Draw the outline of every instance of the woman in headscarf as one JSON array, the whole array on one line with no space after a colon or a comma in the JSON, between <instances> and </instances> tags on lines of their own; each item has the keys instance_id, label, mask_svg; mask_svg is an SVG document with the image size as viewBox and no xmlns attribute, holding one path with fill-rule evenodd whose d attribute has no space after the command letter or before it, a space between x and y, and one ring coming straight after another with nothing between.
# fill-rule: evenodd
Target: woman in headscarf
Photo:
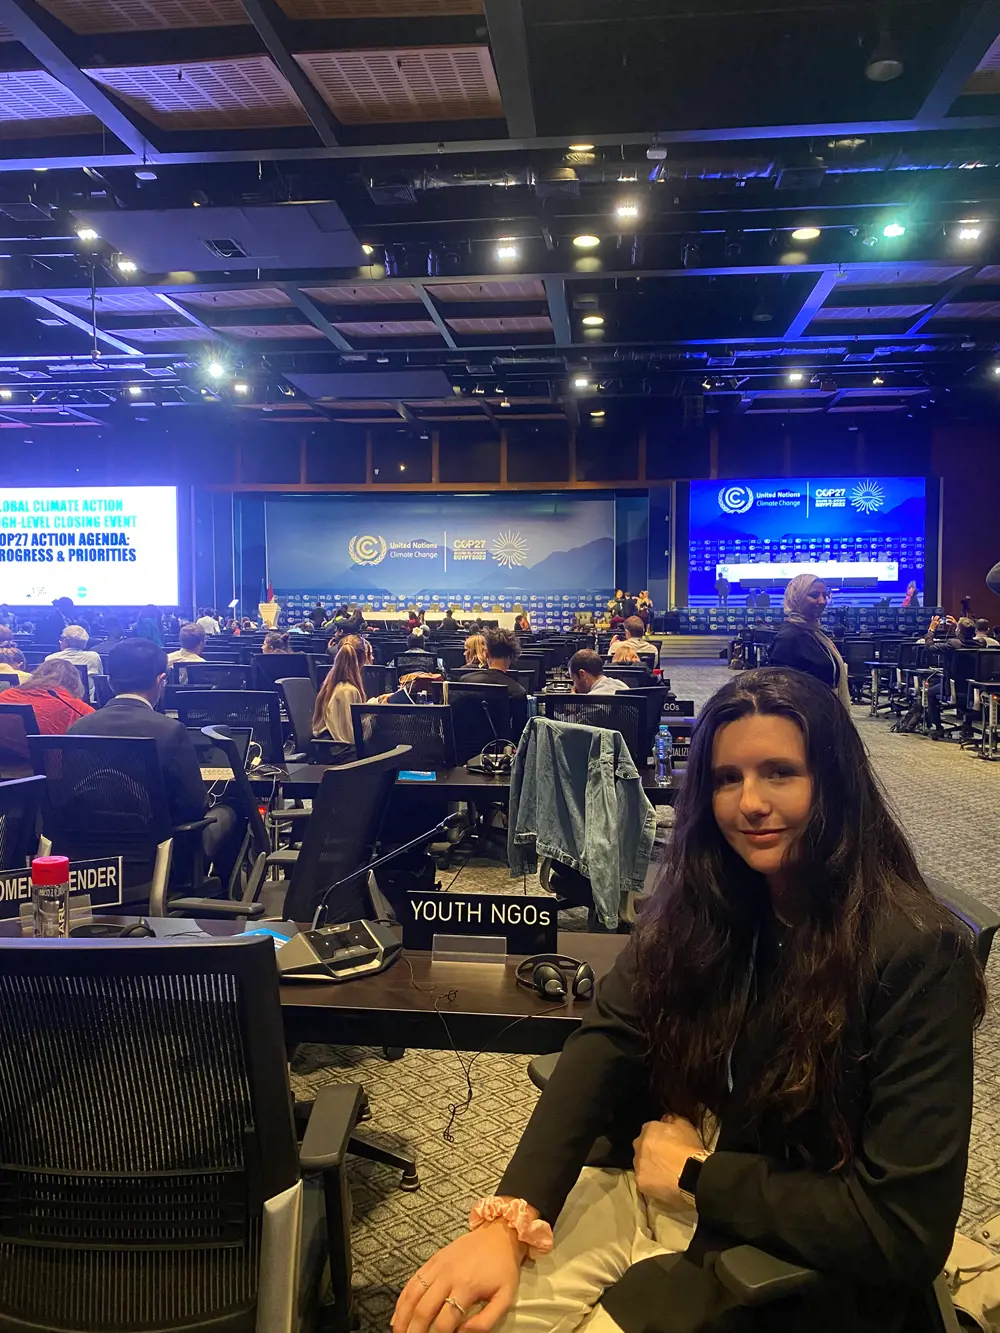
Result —
<instances>
[{"instance_id":1,"label":"woman in headscarf","mask_svg":"<svg viewBox=\"0 0 1000 1333\"><path fill-rule=\"evenodd\" d=\"M828 602L826 583L806 572L794 578L787 585L784 596L785 619L778 631L770 650L769 665L782 666L806 672L814 676L836 693L849 710L851 703L846 666L834 643L819 626Z\"/></svg>"}]
</instances>

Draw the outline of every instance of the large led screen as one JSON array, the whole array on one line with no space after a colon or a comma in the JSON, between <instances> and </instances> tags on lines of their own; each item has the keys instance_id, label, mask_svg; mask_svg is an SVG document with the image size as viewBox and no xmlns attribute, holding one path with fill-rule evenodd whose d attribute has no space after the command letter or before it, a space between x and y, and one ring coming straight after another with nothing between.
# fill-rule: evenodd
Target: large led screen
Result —
<instances>
[{"instance_id":1,"label":"large led screen","mask_svg":"<svg viewBox=\"0 0 1000 1333\"><path fill-rule=\"evenodd\" d=\"M733 602L752 591L777 589L797 573L813 570L846 598L864 605L888 597L898 603L912 580L923 595L926 509L925 479L916 476L692 481L690 496L689 559L689 604L697 606L716 602L716 581L722 574L728 579Z\"/></svg>"},{"instance_id":2,"label":"large led screen","mask_svg":"<svg viewBox=\"0 0 1000 1333\"><path fill-rule=\"evenodd\" d=\"M54 598L67 595L76 605L135 606L152 603L165 607L178 605L177 495L174 486L111 487L60 487L0 488L0 601L14 606L49 605Z\"/></svg>"}]
</instances>

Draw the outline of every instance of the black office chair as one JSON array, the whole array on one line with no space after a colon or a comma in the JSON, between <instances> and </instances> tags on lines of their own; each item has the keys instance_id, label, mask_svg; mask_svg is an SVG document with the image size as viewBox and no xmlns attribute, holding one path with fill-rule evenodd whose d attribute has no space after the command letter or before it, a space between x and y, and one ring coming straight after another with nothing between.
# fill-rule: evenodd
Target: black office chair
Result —
<instances>
[{"instance_id":1,"label":"black office chair","mask_svg":"<svg viewBox=\"0 0 1000 1333\"><path fill-rule=\"evenodd\" d=\"M350 749L339 742L326 738L315 738L312 733L312 720L317 691L308 677L297 676L285 679L278 679L275 683L280 694L284 701L293 732L293 743L295 752L289 759L301 759L319 763L334 763Z\"/></svg>"},{"instance_id":2,"label":"black office chair","mask_svg":"<svg viewBox=\"0 0 1000 1333\"><path fill-rule=\"evenodd\" d=\"M102 708L115 697L108 675L96 673L90 677L94 692L94 696L91 701L96 708Z\"/></svg>"},{"instance_id":3,"label":"black office chair","mask_svg":"<svg viewBox=\"0 0 1000 1333\"><path fill-rule=\"evenodd\" d=\"M187 727L201 727L219 724L237 729L250 727L254 742L260 746L262 762L279 765L283 759L283 744L279 694L267 691L233 690L195 690L178 688L173 698L180 721Z\"/></svg>"},{"instance_id":4,"label":"black office chair","mask_svg":"<svg viewBox=\"0 0 1000 1333\"><path fill-rule=\"evenodd\" d=\"M451 708L454 733L457 764L463 764L482 753L484 747L497 739L510 740L512 736L512 702L506 686L456 681L447 683L448 704ZM445 682L432 682L430 697L436 705L444 701Z\"/></svg>"},{"instance_id":5,"label":"black office chair","mask_svg":"<svg viewBox=\"0 0 1000 1333\"><path fill-rule=\"evenodd\" d=\"M748 1306L761 1306L811 1289L824 1281L823 1275L808 1267L778 1258L752 1245L741 1245L722 1252L716 1257L714 1271L722 1284ZM927 884L936 897L967 929L978 960L985 971L995 935L1000 924L1000 915L964 891L938 879L928 877ZM954 1306L943 1273L929 1289L915 1294L914 1303L919 1307L910 1312L920 1323L906 1322L907 1333L950 1333L956 1326ZM534 1058L528 1065L528 1077L539 1090L544 1090L559 1061L559 1052Z\"/></svg>"},{"instance_id":6,"label":"black office chair","mask_svg":"<svg viewBox=\"0 0 1000 1333\"><path fill-rule=\"evenodd\" d=\"M648 755L652 753L657 733L662 721L663 708L668 698L672 697L669 689L662 685L648 685L629 690L630 695L639 695L647 701L647 709L645 721L645 734L642 744L643 751Z\"/></svg>"},{"instance_id":7,"label":"black office chair","mask_svg":"<svg viewBox=\"0 0 1000 1333\"><path fill-rule=\"evenodd\" d=\"M871 668L866 664L874 658L876 643L873 638L846 638L844 642L842 655L847 669L848 685L853 699L859 702L866 687L870 686Z\"/></svg>"},{"instance_id":8,"label":"black office chair","mask_svg":"<svg viewBox=\"0 0 1000 1333\"><path fill-rule=\"evenodd\" d=\"M38 845L38 822L41 800L45 785L45 777L33 776L0 783L0 870L8 871L23 868L36 852Z\"/></svg>"},{"instance_id":9,"label":"black office chair","mask_svg":"<svg viewBox=\"0 0 1000 1333\"><path fill-rule=\"evenodd\" d=\"M608 664L604 668L604 674L613 679L620 680L631 688L646 686L652 684L654 679L651 670L643 666L621 665Z\"/></svg>"},{"instance_id":10,"label":"black office chair","mask_svg":"<svg viewBox=\"0 0 1000 1333\"><path fill-rule=\"evenodd\" d=\"M366 698L371 699L384 694L392 693L397 687L397 673L395 668L386 665L372 664L364 664L362 668L362 680Z\"/></svg>"},{"instance_id":11,"label":"black office chair","mask_svg":"<svg viewBox=\"0 0 1000 1333\"><path fill-rule=\"evenodd\" d=\"M431 653L420 650L412 650L398 653L395 658L395 666L398 678L413 672L437 673L439 669L436 656Z\"/></svg>"},{"instance_id":12,"label":"black office chair","mask_svg":"<svg viewBox=\"0 0 1000 1333\"><path fill-rule=\"evenodd\" d=\"M279 679L298 677L310 678L308 659L304 653L284 652L282 653L256 653L251 656L251 676L252 688L256 690L275 690Z\"/></svg>"},{"instance_id":13,"label":"black office chair","mask_svg":"<svg viewBox=\"0 0 1000 1333\"><path fill-rule=\"evenodd\" d=\"M222 887L218 880L204 877L201 835L208 824L205 818L173 826L155 741L147 738L34 735L27 738L34 770L47 779L42 804L42 834L49 851L73 860L122 856L123 901L156 916L168 915L171 868L176 855L175 888L188 888L203 896L187 899L189 911L201 916L243 917L260 915L261 909L217 897Z\"/></svg>"},{"instance_id":14,"label":"black office chair","mask_svg":"<svg viewBox=\"0 0 1000 1333\"><path fill-rule=\"evenodd\" d=\"M457 762L452 713L449 705L390 705L365 704L351 706L356 751L360 759L387 753L400 745L409 745L412 751L408 761L411 768L418 771L436 771L455 767Z\"/></svg>"},{"instance_id":15,"label":"black office chair","mask_svg":"<svg viewBox=\"0 0 1000 1333\"><path fill-rule=\"evenodd\" d=\"M5 1018L0 1030L0 1174L5 1199L0 1320L10 1329L249 1330L294 1333L319 1313L323 1265L329 1263L333 1301L329 1321L337 1333L351 1329L350 1196L345 1159L365 1098L358 1084L328 1084L303 1111L305 1135L297 1146L273 942L264 936L210 940L61 940L0 942L0 986ZM317 1173L322 1184L307 1187L302 1176Z\"/></svg>"},{"instance_id":16,"label":"black office chair","mask_svg":"<svg viewBox=\"0 0 1000 1333\"><path fill-rule=\"evenodd\" d=\"M28 747L27 736L38 732L34 710L30 705L4 703L0 696L0 780L31 776L33 771Z\"/></svg>"},{"instance_id":17,"label":"black office chair","mask_svg":"<svg viewBox=\"0 0 1000 1333\"><path fill-rule=\"evenodd\" d=\"M250 689L251 670L248 666L230 663L195 663L177 664L177 668L182 668L186 673L188 686L221 691L242 691Z\"/></svg>"},{"instance_id":18,"label":"black office chair","mask_svg":"<svg viewBox=\"0 0 1000 1333\"><path fill-rule=\"evenodd\" d=\"M611 729L620 732L637 768L641 771L647 767L651 749L647 747L647 727L648 705L645 697L636 691L628 690L609 695L542 694L537 699L539 714L553 720Z\"/></svg>"}]
</instances>

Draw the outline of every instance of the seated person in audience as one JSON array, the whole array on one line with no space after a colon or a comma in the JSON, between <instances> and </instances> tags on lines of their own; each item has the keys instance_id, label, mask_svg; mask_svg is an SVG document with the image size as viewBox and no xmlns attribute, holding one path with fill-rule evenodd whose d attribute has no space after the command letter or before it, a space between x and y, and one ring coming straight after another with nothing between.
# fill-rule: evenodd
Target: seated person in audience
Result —
<instances>
[{"instance_id":1,"label":"seated person in audience","mask_svg":"<svg viewBox=\"0 0 1000 1333\"><path fill-rule=\"evenodd\" d=\"M975 621L965 616L956 622L949 616L943 623L938 616L931 619L926 640L929 646L954 650L979 647L975 634ZM928 677L926 687L926 723L930 727L933 740L945 739L941 714L944 679L943 671L938 671ZM960 740L972 740L974 735L971 718L964 706L964 700L957 698L955 710L960 720L958 735ZM942 622L946 630L952 630L944 640L939 635Z\"/></svg>"},{"instance_id":2,"label":"seated person in audience","mask_svg":"<svg viewBox=\"0 0 1000 1333\"><path fill-rule=\"evenodd\" d=\"M625 642L631 644L640 658L644 660L650 667L655 669L658 665L659 658L657 646L645 638L645 627L641 619L636 615L627 619L624 623L626 639L616 638L611 645L612 651L617 643Z\"/></svg>"},{"instance_id":3,"label":"seated person in audience","mask_svg":"<svg viewBox=\"0 0 1000 1333\"><path fill-rule=\"evenodd\" d=\"M407 664L407 670L416 670L428 672L436 672L438 664L436 655L426 648L426 640L422 635L415 633L409 636L407 640L406 651L408 657L414 659ZM415 660L418 654L422 660Z\"/></svg>"},{"instance_id":4,"label":"seated person in audience","mask_svg":"<svg viewBox=\"0 0 1000 1333\"><path fill-rule=\"evenodd\" d=\"M312 721L313 736L338 742L341 747L336 756L338 762L349 762L356 757L351 705L366 703L366 698L359 656L353 640L345 640L338 649L334 663L328 672L316 696Z\"/></svg>"},{"instance_id":5,"label":"seated person in audience","mask_svg":"<svg viewBox=\"0 0 1000 1333\"><path fill-rule=\"evenodd\" d=\"M975 637L978 644L985 648L995 648L1000 647L1000 642L991 633L988 620L984 618L976 619L975 626Z\"/></svg>"},{"instance_id":6,"label":"seated person in audience","mask_svg":"<svg viewBox=\"0 0 1000 1333\"><path fill-rule=\"evenodd\" d=\"M442 634L451 635L456 635L460 632L458 623L454 617L453 610L448 608L439 625L439 629Z\"/></svg>"},{"instance_id":7,"label":"seated person in audience","mask_svg":"<svg viewBox=\"0 0 1000 1333\"><path fill-rule=\"evenodd\" d=\"M465 639L464 648L465 665L469 667L487 667L486 645L485 636L481 633L475 633L470 635Z\"/></svg>"},{"instance_id":8,"label":"seated person in audience","mask_svg":"<svg viewBox=\"0 0 1000 1333\"><path fill-rule=\"evenodd\" d=\"M108 618L103 623L103 637L97 640L88 642L89 650L103 656L109 652L118 643L125 637L120 621L115 618Z\"/></svg>"},{"instance_id":9,"label":"seated person in audience","mask_svg":"<svg viewBox=\"0 0 1000 1333\"><path fill-rule=\"evenodd\" d=\"M484 633L487 664L485 668L479 668L464 675L463 680L471 683L500 684L505 686L512 700L526 700L527 692L521 684L508 674L512 664L518 655L519 647L513 633L507 630L490 628Z\"/></svg>"},{"instance_id":10,"label":"seated person in audience","mask_svg":"<svg viewBox=\"0 0 1000 1333\"><path fill-rule=\"evenodd\" d=\"M296 624L289 627L289 634L310 634L314 632L314 627L311 621L306 621Z\"/></svg>"},{"instance_id":11,"label":"seated person in audience","mask_svg":"<svg viewBox=\"0 0 1000 1333\"><path fill-rule=\"evenodd\" d=\"M15 640L14 633L8 624L0 624L0 647L5 646L11 646L15 644Z\"/></svg>"},{"instance_id":12,"label":"seated person in audience","mask_svg":"<svg viewBox=\"0 0 1000 1333\"><path fill-rule=\"evenodd\" d=\"M306 618L310 624L310 628L319 631L326 622L328 613L318 598L316 605L307 613Z\"/></svg>"},{"instance_id":13,"label":"seated person in audience","mask_svg":"<svg viewBox=\"0 0 1000 1333\"><path fill-rule=\"evenodd\" d=\"M611 661L614 665L642 665L641 660L635 647L630 641L617 641L611 647L610 655Z\"/></svg>"},{"instance_id":14,"label":"seated person in audience","mask_svg":"<svg viewBox=\"0 0 1000 1333\"><path fill-rule=\"evenodd\" d=\"M163 646L163 639L161 615L157 607L152 604L148 604L140 610L133 628L133 633L138 637L147 639L161 647Z\"/></svg>"},{"instance_id":15,"label":"seated person in audience","mask_svg":"<svg viewBox=\"0 0 1000 1333\"><path fill-rule=\"evenodd\" d=\"M205 663L207 659L201 654L204 648L206 635L202 627L196 621L182 626L179 634L180 648L168 654L167 659L168 666L177 665L181 667L178 673L179 684L188 684L187 672L182 668L184 663Z\"/></svg>"},{"instance_id":16,"label":"seated person in audience","mask_svg":"<svg viewBox=\"0 0 1000 1333\"><path fill-rule=\"evenodd\" d=\"M242 633L251 633L257 630L258 626L256 621L249 617L244 617L240 623L240 628Z\"/></svg>"},{"instance_id":17,"label":"seated person in audience","mask_svg":"<svg viewBox=\"0 0 1000 1333\"><path fill-rule=\"evenodd\" d=\"M149 640L133 637L124 640L109 653L109 680L116 697L103 708L83 718L70 728L70 735L150 738L155 740L172 823L178 825L206 818L211 821L201 836L206 861L214 863L216 873L226 885L235 866L244 831L234 810L221 802L209 810L206 790L194 745L183 723L156 711L166 680L167 658L163 649Z\"/></svg>"},{"instance_id":18,"label":"seated person in audience","mask_svg":"<svg viewBox=\"0 0 1000 1333\"><path fill-rule=\"evenodd\" d=\"M275 631L270 631L265 634L261 650L263 654L286 654L292 651L289 646L288 634Z\"/></svg>"},{"instance_id":19,"label":"seated person in audience","mask_svg":"<svg viewBox=\"0 0 1000 1333\"><path fill-rule=\"evenodd\" d=\"M604 664L597 652L591 649L582 649L573 655L569 662L568 667L573 683L573 694L612 694L621 691L627 691L629 687L625 681L607 677L604 673Z\"/></svg>"},{"instance_id":20,"label":"seated person in audience","mask_svg":"<svg viewBox=\"0 0 1000 1333\"><path fill-rule=\"evenodd\" d=\"M83 700L83 686L81 677L75 666L65 660L49 658L38 667L21 684L0 693L0 704L28 704L33 710L39 734L65 735L78 720L94 713L94 709ZM20 759L28 759L27 744L16 757ZM11 750L8 757L14 757Z\"/></svg>"},{"instance_id":21,"label":"seated person in audience","mask_svg":"<svg viewBox=\"0 0 1000 1333\"><path fill-rule=\"evenodd\" d=\"M519 634L530 634L532 631L529 617L526 612L522 612L517 618L515 624L515 632Z\"/></svg>"},{"instance_id":22,"label":"seated person in audience","mask_svg":"<svg viewBox=\"0 0 1000 1333\"><path fill-rule=\"evenodd\" d=\"M907 1315L944 1267L961 1210L972 1117L973 1036L986 1008L983 976L965 932L931 893L882 794L847 709L831 707L829 690L807 673L773 669L749 673L725 685L703 709L695 729L664 878L562 1053L494 1196L473 1206L470 1231L423 1263L399 1296L393 1333L619 1330L623 1333L889 1333L911 1328ZM714 1255L747 1243L820 1272L819 1285L757 1309L743 1307L716 1277ZM605 1136L600 1157L584 1168L599 1136Z\"/></svg>"},{"instance_id":23,"label":"seated person in audience","mask_svg":"<svg viewBox=\"0 0 1000 1333\"><path fill-rule=\"evenodd\" d=\"M31 673L27 670L26 660L22 651L11 642L9 643L0 643L0 679L13 677L21 684L28 680Z\"/></svg>"},{"instance_id":24,"label":"seated person in audience","mask_svg":"<svg viewBox=\"0 0 1000 1333\"><path fill-rule=\"evenodd\" d=\"M89 631L81 625L65 625L59 640L59 651L48 656L46 660L62 659L70 662L75 666L85 666L90 676L103 673L104 667L100 656L87 647L90 638ZM90 680L90 697L92 703L95 698L93 680Z\"/></svg>"},{"instance_id":25,"label":"seated person in audience","mask_svg":"<svg viewBox=\"0 0 1000 1333\"><path fill-rule=\"evenodd\" d=\"M221 633L219 622L215 612L208 608L203 607L199 610L197 621L207 635L217 635Z\"/></svg>"}]
</instances>

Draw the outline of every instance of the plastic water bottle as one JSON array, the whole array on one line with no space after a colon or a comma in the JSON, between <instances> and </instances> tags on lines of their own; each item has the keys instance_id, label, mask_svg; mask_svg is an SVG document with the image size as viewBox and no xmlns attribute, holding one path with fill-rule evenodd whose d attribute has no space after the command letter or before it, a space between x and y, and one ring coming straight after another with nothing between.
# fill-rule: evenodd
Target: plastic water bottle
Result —
<instances>
[{"instance_id":1,"label":"plastic water bottle","mask_svg":"<svg viewBox=\"0 0 1000 1333\"><path fill-rule=\"evenodd\" d=\"M31 864L33 920L33 933L35 937L65 937L69 935L70 914L69 897L69 859L64 856L34 857Z\"/></svg>"},{"instance_id":2,"label":"plastic water bottle","mask_svg":"<svg viewBox=\"0 0 1000 1333\"><path fill-rule=\"evenodd\" d=\"M662 786L670 785L673 766L673 740L671 731L667 725L661 725L656 740L656 784Z\"/></svg>"}]
</instances>

